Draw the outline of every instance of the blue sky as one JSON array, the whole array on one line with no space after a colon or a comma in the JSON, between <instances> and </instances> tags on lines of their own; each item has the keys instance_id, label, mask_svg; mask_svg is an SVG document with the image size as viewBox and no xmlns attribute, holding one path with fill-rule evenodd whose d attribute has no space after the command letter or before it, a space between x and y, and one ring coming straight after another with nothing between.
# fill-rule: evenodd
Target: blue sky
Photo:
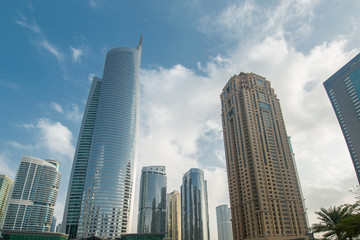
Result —
<instances>
[{"instance_id":1,"label":"blue sky","mask_svg":"<svg viewBox=\"0 0 360 240\"><path fill-rule=\"evenodd\" d=\"M55 215L61 220L74 150L92 76L102 76L106 52L113 47L124 46L136 47L142 33L144 37L141 69L141 122L137 168L147 165L166 164L168 175L168 191L179 190L183 173L192 167L203 168L208 182L211 237L216 240L215 206L228 202L227 186L220 116L220 95L222 88L231 76L242 71L256 73L269 79L280 99L288 133L291 137L311 223L316 221L315 211L322 207L354 201L354 196L349 192L357 183L351 160L339 127L322 84L330 76L360 51L359 16L360 2L350 0L239 1L223 0L142 1L138 0L20 1L5 0L0 11L0 146L0 171L14 178L22 152L38 157L55 159L61 162L62 179Z\"/></svg>"}]
</instances>

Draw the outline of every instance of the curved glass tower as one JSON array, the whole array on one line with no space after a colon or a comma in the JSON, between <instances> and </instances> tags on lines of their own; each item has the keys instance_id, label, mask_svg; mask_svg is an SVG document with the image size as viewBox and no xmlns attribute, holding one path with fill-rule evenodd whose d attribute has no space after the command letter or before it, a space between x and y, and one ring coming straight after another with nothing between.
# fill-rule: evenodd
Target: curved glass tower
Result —
<instances>
[{"instance_id":1,"label":"curved glass tower","mask_svg":"<svg viewBox=\"0 0 360 240\"><path fill-rule=\"evenodd\" d=\"M207 189L207 183L204 179L204 174L202 170L196 168L191 168L188 172L187 171L183 177L181 189L181 223L182 229L181 238L184 240L210 240L209 227L208 204Z\"/></svg>"},{"instance_id":2,"label":"curved glass tower","mask_svg":"<svg viewBox=\"0 0 360 240\"><path fill-rule=\"evenodd\" d=\"M139 212L138 223L138 233L165 233L166 231L167 218L166 217L166 203L167 181L165 169L165 166L150 166L142 168L142 172L140 186Z\"/></svg>"},{"instance_id":3,"label":"curved glass tower","mask_svg":"<svg viewBox=\"0 0 360 240\"><path fill-rule=\"evenodd\" d=\"M139 118L139 80L141 49L141 40L137 49L125 47L111 49L107 54L101 86L88 164L85 181L77 234L79 238L93 235L113 239L127 232L129 222L133 183L134 164L136 155L136 147Z\"/></svg>"}]
</instances>

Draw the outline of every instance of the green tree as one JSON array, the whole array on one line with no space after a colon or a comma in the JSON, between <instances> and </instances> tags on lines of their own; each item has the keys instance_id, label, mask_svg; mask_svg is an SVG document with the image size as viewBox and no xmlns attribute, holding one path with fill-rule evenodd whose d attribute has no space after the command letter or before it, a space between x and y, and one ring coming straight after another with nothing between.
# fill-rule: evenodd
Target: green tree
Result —
<instances>
[{"instance_id":1,"label":"green tree","mask_svg":"<svg viewBox=\"0 0 360 240\"><path fill-rule=\"evenodd\" d=\"M353 211L354 209L353 205L342 205L337 207L335 206L328 209L322 208L318 212L314 212L318 215L319 222L321 223L313 224L312 229L314 233L324 233L323 237L327 239L332 239L343 240L347 238L346 234L343 228L339 227L339 223L344 219L352 216Z\"/></svg>"},{"instance_id":2,"label":"green tree","mask_svg":"<svg viewBox=\"0 0 360 240\"><path fill-rule=\"evenodd\" d=\"M340 231L344 233L346 238L348 239L352 239L360 235L360 213L353 215L341 220L337 225L336 228Z\"/></svg>"}]
</instances>

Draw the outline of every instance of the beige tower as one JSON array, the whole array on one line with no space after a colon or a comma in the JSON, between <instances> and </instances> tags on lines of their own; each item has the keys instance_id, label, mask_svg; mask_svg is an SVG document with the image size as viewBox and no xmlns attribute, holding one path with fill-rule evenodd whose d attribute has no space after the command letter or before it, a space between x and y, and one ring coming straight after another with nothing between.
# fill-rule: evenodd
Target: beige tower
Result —
<instances>
[{"instance_id":1,"label":"beige tower","mask_svg":"<svg viewBox=\"0 0 360 240\"><path fill-rule=\"evenodd\" d=\"M292 152L286 131L279 101L270 85L269 81L262 77L253 73L241 73L232 77L225 86L221 95L222 109L222 117L227 170L234 240L257 239L285 239L306 238L307 226L303 202L292 155Z\"/></svg>"},{"instance_id":2,"label":"beige tower","mask_svg":"<svg viewBox=\"0 0 360 240\"><path fill-rule=\"evenodd\" d=\"M14 183L12 179L5 175L0 175L0 229L2 228L2 224L5 216L8 200L10 199L10 196L12 189Z\"/></svg>"},{"instance_id":3,"label":"beige tower","mask_svg":"<svg viewBox=\"0 0 360 240\"><path fill-rule=\"evenodd\" d=\"M173 192L169 194L168 199L168 239L175 240L181 240L181 203L180 194L178 191L174 190Z\"/></svg>"}]
</instances>

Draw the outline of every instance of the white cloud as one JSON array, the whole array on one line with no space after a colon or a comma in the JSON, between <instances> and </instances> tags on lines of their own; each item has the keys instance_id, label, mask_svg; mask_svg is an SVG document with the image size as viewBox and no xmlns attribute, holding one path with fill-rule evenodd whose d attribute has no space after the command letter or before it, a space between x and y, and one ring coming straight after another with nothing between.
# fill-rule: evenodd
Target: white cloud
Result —
<instances>
[{"instance_id":1,"label":"white cloud","mask_svg":"<svg viewBox=\"0 0 360 240\"><path fill-rule=\"evenodd\" d=\"M19 24L21 26L30 30L35 33L39 33L39 34L41 33L41 29L38 26L34 20L32 23L28 21L25 17L25 16L20 13L19 13L21 20L15 20L15 23Z\"/></svg>"},{"instance_id":2,"label":"white cloud","mask_svg":"<svg viewBox=\"0 0 360 240\"><path fill-rule=\"evenodd\" d=\"M13 82L7 81L3 79L1 79L0 84L5 87L12 89L16 89L15 90L20 88L21 87L17 84Z\"/></svg>"},{"instance_id":3,"label":"white cloud","mask_svg":"<svg viewBox=\"0 0 360 240\"><path fill-rule=\"evenodd\" d=\"M55 56L59 63L63 61L64 56L63 55L57 48L55 45L49 43L47 39L46 39L41 35L42 37L39 43L42 47Z\"/></svg>"},{"instance_id":4,"label":"white cloud","mask_svg":"<svg viewBox=\"0 0 360 240\"><path fill-rule=\"evenodd\" d=\"M9 161L8 156L6 153L0 153L0 164L1 168L0 170L0 174L5 174L11 178L13 181L15 177L15 172L11 166L11 162Z\"/></svg>"},{"instance_id":5,"label":"white cloud","mask_svg":"<svg viewBox=\"0 0 360 240\"><path fill-rule=\"evenodd\" d=\"M235 40L241 41L243 45L251 44L255 41L261 40L268 35L278 31L288 33L290 38L296 39L300 38L303 39L309 37L313 29L312 24L314 17L314 9L318 6L321 1L305 1L301 0L293 1L267 2L265 5L263 1L247 0L240 3L235 3L230 5L213 15L204 16L200 21L199 28L202 32L220 37L223 41L227 42Z\"/></svg>"},{"instance_id":6,"label":"white cloud","mask_svg":"<svg viewBox=\"0 0 360 240\"><path fill-rule=\"evenodd\" d=\"M73 136L71 131L67 127L63 125L59 122L53 122L46 118L42 118L37 120L36 124L22 124L17 126L30 130L33 135L33 143L20 143L16 141L8 141L7 143L11 145L12 147L23 150L30 154L33 154L33 152L37 152L41 149L46 158L51 158L59 160L71 161L73 157L75 149L73 145Z\"/></svg>"},{"instance_id":7,"label":"white cloud","mask_svg":"<svg viewBox=\"0 0 360 240\"><path fill-rule=\"evenodd\" d=\"M72 53L72 58L73 62L81 62L81 58L83 55L84 54L82 49L80 48L76 49L78 48L70 47L70 49Z\"/></svg>"},{"instance_id":8,"label":"white cloud","mask_svg":"<svg viewBox=\"0 0 360 240\"><path fill-rule=\"evenodd\" d=\"M35 9L31 1L30 2L29 0L27 5L30 10L35 11Z\"/></svg>"},{"instance_id":9,"label":"white cloud","mask_svg":"<svg viewBox=\"0 0 360 240\"><path fill-rule=\"evenodd\" d=\"M88 80L91 84L93 80L93 78L97 75L94 73L90 73L88 76Z\"/></svg>"},{"instance_id":10,"label":"white cloud","mask_svg":"<svg viewBox=\"0 0 360 240\"><path fill-rule=\"evenodd\" d=\"M70 109L66 111L66 115L67 119L68 119L75 122L80 122L82 120L83 114L79 112L79 108L78 105L74 104L71 104L71 105Z\"/></svg>"},{"instance_id":11,"label":"white cloud","mask_svg":"<svg viewBox=\"0 0 360 240\"><path fill-rule=\"evenodd\" d=\"M55 56L60 65L63 67L64 56L62 52L59 51L57 47L49 42L45 36L45 35L41 29L37 24L35 20L34 19L31 23L23 14L19 13L20 17L20 20L15 20L15 23L35 33L38 38L37 43L38 45L46 50L54 56Z\"/></svg>"},{"instance_id":12,"label":"white cloud","mask_svg":"<svg viewBox=\"0 0 360 240\"><path fill-rule=\"evenodd\" d=\"M8 144L13 147L19 149L27 151L30 151L34 149L38 149L40 146L37 144L22 144L16 141L7 141Z\"/></svg>"},{"instance_id":13,"label":"white cloud","mask_svg":"<svg viewBox=\"0 0 360 240\"><path fill-rule=\"evenodd\" d=\"M208 197L209 219L210 231L211 231L210 235L211 239L217 239L217 232L216 211L216 207L220 205L227 204L230 208L229 199L228 187L227 178L227 174L225 169L221 168L212 168L204 170L204 177L207 182L207 187L210 191L208 189Z\"/></svg>"},{"instance_id":14,"label":"white cloud","mask_svg":"<svg viewBox=\"0 0 360 240\"><path fill-rule=\"evenodd\" d=\"M61 223L63 217L64 209L65 208L64 204L66 200L66 196L59 196L56 203L54 210L54 216L55 216L57 220L57 224Z\"/></svg>"},{"instance_id":15,"label":"white cloud","mask_svg":"<svg viewBox=\"0 0 360 240\"><path fill-rule=\"evenodd\" d=\"M30 129L36 127L32 124L21 124L23 125L18 125L21 127Z\"/></svg>"},{"instance_id":16,"label":"white cloud","mask_svg":"<svg viewBox=\"0 0 360 240\"><path fill-rule=\"evenodd\" d=\"M89 3L91 7L96 8L102 6L103 2L103 0L90 0Z\"/></svg>"},{"instance_id":17,"label":"white cloud","mask_svg":"<svg viewBox=\"0 0 360 240\"><path fill-rule=\"evenodd\" d=\"M78 105L74 104L70 104L70 106L65 108L65 109L60 105L57 103L54 102L50 103L52 109L53 109L57 112L65 115L66 119L76 122L80 122L82 119L82 113L80 113Z\"/></svg>"},{"instance_id":18,"label":"white cloud","mask_svg":"<svg viewBox=\"0 0 360 240\"><path fill-rule=\"evenodd\" d=\"M52 122L48 119L44 118L43 119L39 119L36 126L40 131L40 136L41 144L45 146L49 150L51 154L56 155L65 156L69 159L72 159L74 154L75 149L72 144L73 136L70 130L59 122Z\"/></svg>"},{"instance_id":19,"label":"white cloud","mask_svg":"<svg viewBox=\"0 0 360 240\"><path fill-rule=\"evenodd\" d=\"M56 112L60 113L63 113L64 112L63 108L57 103L53 102L49 104L51 105L51 106Z\"/></svg>"}]
</instances>

